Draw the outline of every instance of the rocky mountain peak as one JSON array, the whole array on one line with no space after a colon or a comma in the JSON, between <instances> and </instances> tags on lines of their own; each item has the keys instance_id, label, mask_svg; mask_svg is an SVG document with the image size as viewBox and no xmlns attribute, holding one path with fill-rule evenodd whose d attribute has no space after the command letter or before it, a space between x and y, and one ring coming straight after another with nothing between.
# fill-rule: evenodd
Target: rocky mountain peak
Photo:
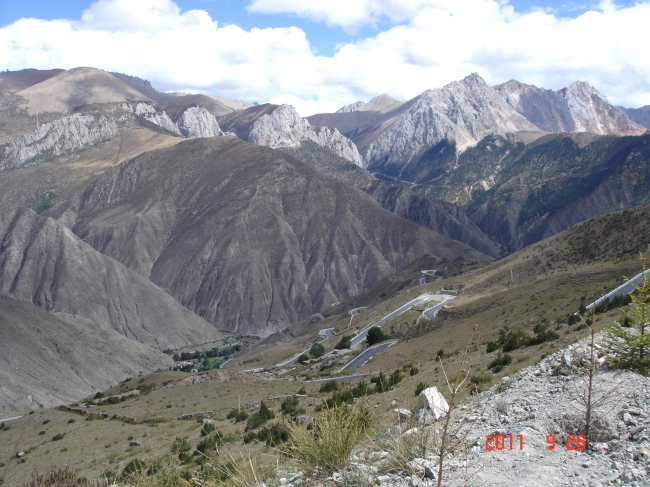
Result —
<instances>
[{"instance_id":1,"label":"rocky mountain peak","mask_svg":"<svg viewBox=\"0 0 650 487\"><path fill-rule=\"evenodd\" d=\"M273 148L290 147L296 147L304 141L309 140L332 151L337 155L346 159L361 167L361 158L356 147L352 141L340 134L338 130L327 127L312 127L308 121L300 116L293 106L284 104L279 106L274 110L257 118L250 128L245 138L249 142L259 145Z\"/></svg>"},{"instance_id":2,"label":"rocky mountain peak","mask_svg":"<svg viewBox=\"0 0 650 487\"><path fill-rule=\"evenodd\" d=\"M385 113L389 111L394 110L404 104L387 94L382 94L373 98L368 102L359 101L342 107L334 113L348 113L358 111L376 111L381 113Z\"/></svg>"},{"instance_id":3,"label":"rocky mountain peak","mask_svg":"<svg viewBox=\"0 0 650 487\"><path fill-rule=\"evenodd\" d=\"M177 122L177 125L182 135L189 138L202 137L224 136L224 132L220 128L216 119L205 107L191 107L184 111Z\"/></svg>"},{"instance_id":4,"label":"rocky mountain peak","mask_svg":"<svg viewBox=\"0 0 650 487\"><path fill-rule=\"evenodd\" d=\"M554 133L565 132L590 132L598 134L625 135L640 135L646 130L630 120L624 112L609 104L605 96L586 82L580 81L572 83L569 87L554 91L522 83L514 80L493 87L507 103L543 131Z\"/></svg>"},{"instance_id":5,"label":"rocky mountain peak","mask_svg":"<svg viewBox=\"0 0 650 487\"><path fill-rule=\"evenodd\" d=\"M338 109L337 109L335 113L348 113L362 110L363 108L366 104L367 103L362 101L358 101L351 104L346 105Z\"/></svg>"},{"instance_id":6,"label":"rocky mountain peak","mask_svg":"<svg viewBox=\"0 0 650 487\"><path fill-rule=\"evenodd\" d=\"M586 82L578 81L557 93L564 98L575 122L576 130L600 134L623 135L640 135L646 132L645 128L631 121L626 114L618 110L607 101L606 97Z\"/></svg>"},{"instance_id":7,"label":"rocky mountain peak","mask_svg":"<svg viewBox=\"0 0 650 487\"><path fill-rule=\"evenodd\" d=\"M496 90L492 89L478 74L474 73L461 80L453 82L439 89L425 91L399 118L390 128L382 133L369 147L364 157L365 167L378 163L392 163L407 162L427 148L445 139L454 140L460 150L475 144L487 134L502 134L519 131L533 131L539 129L506 103Z\"/></svg>"}]
</instances>

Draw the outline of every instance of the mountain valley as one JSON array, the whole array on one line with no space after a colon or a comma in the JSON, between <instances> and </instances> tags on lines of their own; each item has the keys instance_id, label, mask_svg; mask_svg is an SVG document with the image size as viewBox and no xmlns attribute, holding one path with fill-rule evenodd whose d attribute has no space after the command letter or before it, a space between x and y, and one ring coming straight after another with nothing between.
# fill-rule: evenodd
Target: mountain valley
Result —
<instances>
[{"instance_id":1,"label":"mountain valley","mask_svg":"<svg viewBox=\"0 0 650 487\"><path fill-rule=\"evenodd\" d=\"M650 134L646 108L613 107L597 89L579 80L556 92L513 80L491 87L476 73L403 102L385 94L341 107L337 112L302 117L292 105L249 102L210 94L164 93L137 76L85 67L66 70L0 72L0 412L17 416L0 429L0 464L8 457L11 482L25 482L33 468L70 464L89 478L118 474L135 458L153 466L184 441L200 446L207 418L215 423L232 455L270 456L262 427L247 427L232 414L251 413L266 400L278 416L317 418L324 402L337 398L328 381L338 381L342 392L372 387L358 398L382 427L393 425L393 409L413 407L413 390L423 384L446 390L442 368L471 367L474 386L494 390L522 370L588 336L571 315L640 271L638 253L650 250ZM368 349L369 339L350 349L343 345L380 322L382 347L351 373L342 367ZM512 332L529 340L509 352L511 361L499 369L490 365L501 352L488 345ZM598 330L624 315L614 307L594 316ZM189 478L204 467L198 459L184 459L179 467ZM279 404L290 396L307 411L289 415ZM462 351L478 323L465 363ZM384 390L383 376L400 378Z\"/></svg>"}]
</instances>

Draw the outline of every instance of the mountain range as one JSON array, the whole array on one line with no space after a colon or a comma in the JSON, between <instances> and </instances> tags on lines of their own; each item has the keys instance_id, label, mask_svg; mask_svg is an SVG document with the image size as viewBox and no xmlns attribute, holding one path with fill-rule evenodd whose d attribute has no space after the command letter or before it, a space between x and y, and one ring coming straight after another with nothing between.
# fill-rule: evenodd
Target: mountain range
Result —
<instances>
[{"instance_id":1,"label":"mountain range","mask_svg":"<svg viewBox=\"0 0 650 487\"><path fill-rule=\"evenodd\" d=\"M0 408L45 404L77 397L133 374L169 366L169 360L160 351L219 342L224 332L267 336L361 293L420 258L442 265L454 261L484 263L557 233L589 217L647 203L650 190L648 110L613 107L599 91L580 81L556 92L513 81L491 87L476 73L402 103L386 94L342 107L335 113L302 117L289 105L258 104L205 94L161 93L142 78L85 67L66 70L0 72L0 293L0 316L9 341L20 342L15 350L41 349L51 363L56 385L70 376L70 388L40 386L27 375L20 376L30 393L20 393L14 376L0 373L7 400ZM78 366L96 348L98 354L119 352L121 359L102 374L85 374ZM23 370L29 353L7 355L3 370ZM87 345L83 353L60 345L71 338ZM61 342L52 338L60 327ZM20 325L30 315L33 325ZM34 329L49 330L41 338Z\"/></svg>"}]
</instances>

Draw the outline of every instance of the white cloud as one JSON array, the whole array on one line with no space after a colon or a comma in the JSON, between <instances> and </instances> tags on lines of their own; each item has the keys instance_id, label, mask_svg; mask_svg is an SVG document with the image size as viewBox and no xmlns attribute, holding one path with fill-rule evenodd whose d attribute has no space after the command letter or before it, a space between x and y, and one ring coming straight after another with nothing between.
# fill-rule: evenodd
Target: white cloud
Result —
<instances>
[{"instance_id":1,"label":"white cloud","mask_svg":"<svg viewBox=\"0 0 650 487\"><path fill-rule=\"evenodd\" d=\"M43 69L89 66L136 75L150 80L158 89L207 91L242 99L292 104L304 115L327 111L360 99L366 100L385 92L404 101L429 88L438 87L476 71L490 83L499 83L512 78L547 88L558 89L578 80L588 81L615 103L630 106L650 105L650 65L641 34L650 22L650 4L646 1L624 9L604 0L598 10L587 12L574 19L560 18L543 11L520 14L494 0L345 0L346 9L338 7L338 0L323 2L299 2L295 0L255 0L250 8L288 12L350 28L382 18L405 23L344 46L332 56L315 55L304 32L296 27L244 30L234 25L222 27L203 10L182 12L172 0L99 0L83 13L80 21L24 19L0 29L0 68L13 70L31 67ZM295 9L308 4L304 13Z\"/></svg>"}]
</instances>

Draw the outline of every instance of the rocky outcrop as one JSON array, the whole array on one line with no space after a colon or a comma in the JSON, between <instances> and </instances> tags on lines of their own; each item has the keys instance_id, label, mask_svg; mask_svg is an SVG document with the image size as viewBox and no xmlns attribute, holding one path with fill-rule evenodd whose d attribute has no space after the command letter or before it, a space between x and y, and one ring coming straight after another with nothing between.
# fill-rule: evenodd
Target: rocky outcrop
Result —
<instances>
[{"instance_id":1,"label":"rocky outcrop","mask_svg":"<svg viewBox=\"0 0 650 487\"><path fill-rule=\"evenodd\" d=\"M575 131L580 132L589 132L604 135L640 135L646 132L645 128L632 121L625 112L609 104L605 97L589 84L580 81L573 83L567 88L556 91L548 90L513 80L493 87L509 105L537 126L544 131L554 133Z\"/></svg>"},{"instance_id":2,"label":"rocky outcrop","mask_svg":"<svg viewBox=\"0 0 650 487\"><path fill-rule=\"evenodd\" d=\"M246 141L259 145L273 148L294 147L307 140L311 141L330 150L337 155L361 167L361 159L357 149L353 142L340 134L337 129L332 129L328 127L312 127L307 120L302 118L291 105L281 105L276 109L259 117L251 126L246 137Z\"/></svg>"},{"instance_id":3,"label":"rocky outcrop","mask_svg":"<svg viewBox=\"0 0 650 487\"><path fill-rule=\"evenodd\" d=\"M152 106L144 103L132 104L123 103L122 107L125 111L129 111L162 128L173 134L189 138L221 136L235 137L235 134L222 131L215 117L206 108L198 106L190 107L183 111L175 122L169 117L165 111L159 112Z\"/></svg>"},{"instance_id":4,"label":"rocky outcrop","mask_svg":"<svg viewBox=\"0 0 650 487\"><path fill-rule=\"evenodd\" d=\"M213 341L222 337L216 329L178 303L175 299L144 277L97 251L83 242L69 229L54 219L41 217L26 208L0 207L0 292L47 310L78 315L92 320L105 328L112 329L124 336L161 349L173 349Z\"/></svg>"},{"instance_id":5,"label":"rocky outcrop","mask_svg":"<svg viewBox=\"0 0 650 487\"><path fill-rule=\"evenodd\" d=\"M428 148L446 139L455 141L456 147L460 150L475 144L488 134L503 134L520 131L534 131L539 129L506 103L495 90L489 87L479 75L473 74L460 81L451 83L440 89L426 91L385 131L370 145L364 156L364 167L392 164L404 166Z\"/></svg>"},{"instance_id":6,"label":"rocky outcrop","mask_svg":"<svg viewBox=\"0 0 650 487\"><path fill-rule=\"evenodd\" d=\"M120 106L126 111L130 111L150 122L164 129L173 134L180 136L182 135L178 127L165 112L158 112L150 105L144 103L132 104L124 103Z\"/></svg>"},{"instance_id":7,"label":"rocky outcrop","mask_svg":"<svg viewBox=\"0 0 650 487\"><path fill-rule=\"evenodd\" d=\"M646 132L646 129L633 122L624 114L608 103L605 97L587 83L579 81L572 83L569 87L558 92L566 101L576 126L576 131L583 132L590 132L605 135L640 135Z\"/></svg>"},{"instance_id":8,"label":"rocky outcrop","mask_svg":"<svg viewBox=\"0 0 650 487\"><path fill-rule=\"evenodd\" d=\"M95 114L76 114L64 117L42 125L32 133L19 137L6 147L0 163L0 169L11 169L38 164L47 160L76 151L113 138L128 129L138 117L162 128L171 134L190 138L220 136L234 137L235 135L221 130L215 117L203 107L191 107L183 111L176 123L164 111L160 112L147 103L130 103L124 102L116 109L110 108ZM326 137L318 135L335 150L344 150L336 137Z\"/></svg>"},{"instance_id":9,"label":"rocky outcrop","mask_svg":"<svg viewBox=\"0 0 650 487\"><path fill-rule=\"evenodd\" d=\"M41 125L38 129L31 133L18 138L7 146L4 151L3 158L0 162L0 169L12 169L36 163L34 159L59 156L114 137L119 133L118 123L112 116L103 116L96 117L92 115L76 114Z\"/></svg>"},{"instance_id":10,"label":"rocky outcrop","mask_svg":"<svg viewBox=\"0 0 650 487\"><path fill-rule=\"evenodd\" d=\"M576 131L576 124L572 117L568 104L564 98L553 91L522 83L515 80L511 80L493 88L503 97L507 104L513 108L542 130L551 133Z\"/></svg>"},{"instance_id":11,"label":"rocky outcrop","mask_svg":"<svg viewBox=\"0 0 650 487\"><path fill-rule=\"evenodd\" d=\"M418 399L418 405L415 407L416 411L422 411L431 414L435 420L437 420L446 415L449 409L448 403L436 387L430 387L420 392Z\"/></svg>"},{"instance_id":12,"label":"rocky outcrop","mask_svg":"<svg viewBox=\"0 0 650 487\"><path fill-rule=\"evenodd\" d=\"M358 101L351 104L346 105L338 109L335 113L348 113L361 110L366 104L367 103L362 101Z\"/></svg>"},{"instance_id":13,"label":"rocky outcrop","mask_svg":"<svg viewBox=\"0 0 650 487\"><path fill-rule=\"evenodd\" d=\"M184 111L177 122L178 127L182 135L189 138L203 137L224 136L237 137L233 134L228 132L222 132L216 119L205 107L191 107Z\"/></svg>"},{"instance_id":14,"label":"rocky outcrop","mask_svg":"<svg viewBox=\"0 0 650 487\"><path fill-rule=\"evenodd\" d=\"M395 110L405 104L386 94L381 94L367 102L359 101L342 107L334 113L349 113L359 111L373 111L381 113L386 113Z\"/></svg>"}]
</instances>

